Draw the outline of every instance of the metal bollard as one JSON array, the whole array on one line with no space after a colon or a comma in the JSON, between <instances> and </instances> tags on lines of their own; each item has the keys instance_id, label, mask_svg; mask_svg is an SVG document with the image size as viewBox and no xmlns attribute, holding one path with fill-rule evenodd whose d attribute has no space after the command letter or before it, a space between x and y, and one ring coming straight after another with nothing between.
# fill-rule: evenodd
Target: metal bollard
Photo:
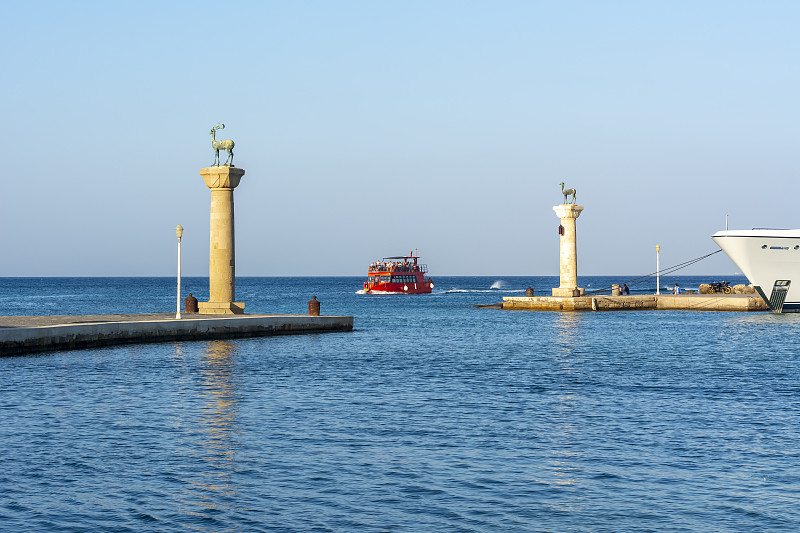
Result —
<instances>
[{"instance_id":1,"label":"metal bollard","mask_svg":"<svg viewBox=\"0 0 800 533\"><path fill-rule=\"evenodd\" d=\"M316 296L313 296L311 301L308 302L308 312L309 316L320 316L320 302L316 300Z\"/></svg>"},{"instance_id":2,"label":"metal bollard","mask_svg":"<svg viewBox=\"0 0 800 533\"><path fill-rule=\"evenodd\" d=\"M185 313L198 313L198 300L192 296L191 292L188 297L184 299L185 307Z\"/></svg>"},{"instance_id":3,"label":"metal bollard","mask_svg":"<svg viewBox=\"0 0 800 533\"><path fill-rule=\"evenodd\" d=\"M527 289L526 287L526 297L533 297L534 295L534 290L532 287L528 287Z\"/></svg>"}]
</instances>

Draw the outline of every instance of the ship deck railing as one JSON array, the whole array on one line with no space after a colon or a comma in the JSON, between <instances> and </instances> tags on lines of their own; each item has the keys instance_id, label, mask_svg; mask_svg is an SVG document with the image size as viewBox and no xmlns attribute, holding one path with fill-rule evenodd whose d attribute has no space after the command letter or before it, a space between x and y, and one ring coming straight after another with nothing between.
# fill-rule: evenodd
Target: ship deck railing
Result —
<instances>
[{"instance_id":1,"label":"ship deck railing","mask_svg":"<svg viewBox=\"0 0 800 533\"><path fill-rule=\"evenodd\" d=\"M381 273L404 272L417 272L428 273L428 268L426 264L420 264L416 270L412 268L413 269L405 270L391 269L382 267L369 269L369 273Z\"/></svg>"}]
</instances>

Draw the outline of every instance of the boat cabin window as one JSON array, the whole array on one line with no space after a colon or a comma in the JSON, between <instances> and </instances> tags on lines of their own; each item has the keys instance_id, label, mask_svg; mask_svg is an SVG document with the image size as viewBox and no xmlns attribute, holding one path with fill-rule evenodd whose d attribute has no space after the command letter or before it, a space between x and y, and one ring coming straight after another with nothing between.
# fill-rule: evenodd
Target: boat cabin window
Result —
<instances>
[{"instance_id":1,"label":"boat cabin window","mask_svg":"<svg viewBox=\"0 0 800 533\"><path fill-rule=\"evenodd\" d=\"M395 276L392 276L392 282L395 283L415 283L416 281L416 277L411 275L399 275Z\"/></svg>"},{"instance_id":2,"label":"boat cabin window","mask_svg":"<svg viewBox=\"0 0 800 533\"><path fill-rule=\"evenodd\" d=\"M381 283L389 283L390 281L391 276L387 275L382 275L384 276L380 276L380 279Z\"/></svg>"}]
</instances>

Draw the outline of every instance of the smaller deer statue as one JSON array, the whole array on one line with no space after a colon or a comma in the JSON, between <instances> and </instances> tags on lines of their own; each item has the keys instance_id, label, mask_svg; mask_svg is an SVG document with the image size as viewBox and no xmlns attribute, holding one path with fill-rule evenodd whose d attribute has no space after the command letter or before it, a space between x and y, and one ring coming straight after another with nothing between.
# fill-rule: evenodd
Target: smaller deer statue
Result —
<instances>
[{"instance_id":1,"label":"smaller deer statue","mask_svg":"<svg viewBox=\"0 0 800 533\"><path fill-rule=\"evenodd\" d=\"M212 128L210 132L212 139L212 148L215 152L215 160L212 166L220 166L219 159L219 150L226 150L228 153L228 157L224 164L229 166L233 166L233 149L235 145L234 141L229 139L219 141L215 140L215 130L226 128L224 124L219 123Z\"/></svg>"},{"instance_id":2,"label":"smaller deer statue","mask_svg":"<svg viewBox=\"0 0 800 533\"><path fill-rule=\"evenodd\" d=\"M574 188L564 189L564 182L560 182L562 193L564 196L564 204L570 203L575 205L576 201L576 189ZM572 201L568 203L568 196L572 195Z\"/></svg>"}]
</instances>

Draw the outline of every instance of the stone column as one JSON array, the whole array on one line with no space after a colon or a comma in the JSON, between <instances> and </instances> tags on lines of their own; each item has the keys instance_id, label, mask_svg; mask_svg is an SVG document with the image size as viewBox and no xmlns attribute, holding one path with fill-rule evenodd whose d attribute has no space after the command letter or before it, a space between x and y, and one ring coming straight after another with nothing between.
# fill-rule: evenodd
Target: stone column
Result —
<instances>
[{"instance_id":1,"label":"stone column","mask_svg":"<svg viewBox=\"0 0 800 533\"><path fill-rule=\"evenodd\" d=\"M576 234L576 221L584 207L572 204L564 204L552 207L560 220L563 231L560 236L560 287L552 289L552 296L573 297L575 289L579 289L579 294L583 296L585 289L577 287L577 257Z\"/></svg>"},{"instance_id":2,"label":"stone column","mask_svg":"<svg viewBox=\"0 0 800 533\"><path fill-rule=\"evenodd\" d=\"M211 192L210 226L209 298L209 302L198 302L199 314L243 314L245 303L235 302L235 255L233 190L239 183L245 172L242 168L227 166L214 166L200 169L200 173Z\"/></svg>"}]
</instances>

